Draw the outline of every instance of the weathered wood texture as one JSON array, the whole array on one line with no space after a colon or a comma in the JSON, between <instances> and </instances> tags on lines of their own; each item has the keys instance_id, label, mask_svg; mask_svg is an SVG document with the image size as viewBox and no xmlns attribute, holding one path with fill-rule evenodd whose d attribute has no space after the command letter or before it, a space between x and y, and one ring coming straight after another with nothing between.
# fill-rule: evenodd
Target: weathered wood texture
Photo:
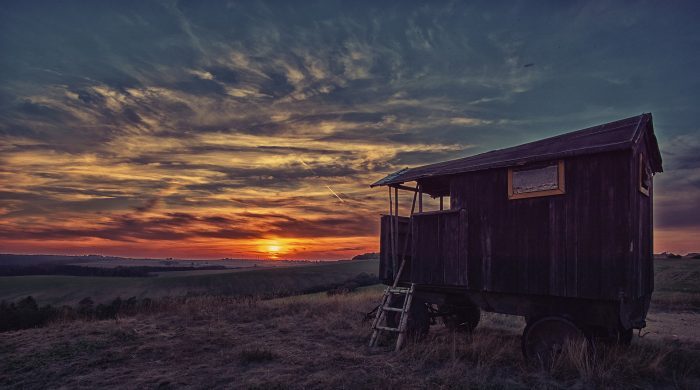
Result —
<instances>
[{"instance_id":1,"label":"weathered wood texture","mask_svg":"<svg viewBox=\"0 0 700 390\"><path fill-rule=\"evenodd\" d=\"M640 164L649 164L653 172L661 172L661 161L649 114L647 124L640 129L633 127L634 121L627 120L634 142L629 148L602 151L580 155L555 156L564 162L565 194L508 200L508 166L417 179L422 188L429 182L436 188L449 188L451 210L414 215L409 269L406 273L414 283L444 286L458 286L474 291L608 300L633 299L650 296L653 289L653 225L652 216L653 182L645 195L640 189ZM382 218L382 278L390 277L386 266L390 261L388 216ZM408 219L402 219L401 244L407 231Z\"/></svg>"},{"instance_id":2,"label":"weathered wood texture","mask_svg":"<svg viewBox=\"0 0 700 390\"><path fill-rule=\"evenodd\" d=\"M457 286L466 284L467 264L467 247L461 244L466 243L468 227L465 210L446 210L444 211L415 214L412 227L413 242L411 259L421 259L412 263L411 281L424 284Z\"/></svg>"},{"instance_id":3,"label":"weathered wood texture","mask_svg":"<svg viewBox=\"0 0 700 390\"><path fill-rule=\"evenodd\" d=\"M649 156L653 155L653 148L650 144L649 133L645 133L634 151L634 157L631 161L631 193L632 215L636 217L631 245L634 262L631 273L633 282L630 290L633 292L633 297L639 297L650 294L653 289L653 216L652 210L653 202L653 180L648 190L648 195L638 189L640 181L639 172L644 165L650 163Z\"/></svg>"},{"instance_id":4,"label":"weathered wood texture","mask_svg":"<svg viewBox=\"0 0 700 390\"><path fill-rule=\"evenodd\" d=\"M620 288L624 289L627 275L626 270L631 260L629 247L632 237L629 221L631 212L629 179L631 153L627 151L575 157L566 160L565 167L567 189L566 194L534 198L509 200L507 196L507 168L469 173L455 177L452 182L452 208L466 210L469 231L467 249L471 260L467 266L467 288L508 293L520 293L575 297L618 299Z\"/></svg>"},{"instance_id":5,"label":"weathered wood texture","mask_svg":"<svg viewBox=\"0 0 700 390\"><path fill-rule=\"evenodd\" d=\"M380 257L379 278L385 281L393 281L394 275L391 244L390 235L391 228L390 227L391 217L388 215L382 215L380 225L381 225L380 248ZM399 236L397 244L397 261L400 265L402 255L405 241L408 233L410 241L409 222L409 217L398 217L398 227ZM411 253L411 244L409 240L406 252L407 263L402 273L401 281L409 281L411 273L411 263L410 259Z\"/></svg>"}]
</instances>

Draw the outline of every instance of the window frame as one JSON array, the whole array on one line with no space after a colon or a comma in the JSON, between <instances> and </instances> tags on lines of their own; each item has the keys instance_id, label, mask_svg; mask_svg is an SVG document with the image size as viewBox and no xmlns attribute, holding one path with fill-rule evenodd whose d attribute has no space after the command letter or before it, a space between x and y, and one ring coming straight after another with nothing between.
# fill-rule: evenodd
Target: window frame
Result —
<instances>
[{"instance_id":1,"label":"window frame","mask_svg":"<svg viewBox=\"0 0 700 390\"><path fill-rule=\"evenodd\" d=\"M645 188L643 184L644 182L644 176L647 166L647 164L644 158L644 153L639 153L639 168L638 187L640 192L648 197L651 187L651 175L650 178L650 183L649 188Z\"/></svg>"},{"instance_id":2,"label":"window frame","mask_svg":"<svg viewBox=\"0 0 700 390\"><path fill-rule=\"evenodd\" d=\"M554 189L530 192L515 194L513 191L513 172L519 170L528 170L527 166L519 167L514 167L508 168L508 185L507 192L509 200L529 198L551 196L565 194L565 165L564 160L557 160L557 164L549 164L557 166L557 188ZM529 169L537 169L535 166Z\"/></svg>"}]
</instances>

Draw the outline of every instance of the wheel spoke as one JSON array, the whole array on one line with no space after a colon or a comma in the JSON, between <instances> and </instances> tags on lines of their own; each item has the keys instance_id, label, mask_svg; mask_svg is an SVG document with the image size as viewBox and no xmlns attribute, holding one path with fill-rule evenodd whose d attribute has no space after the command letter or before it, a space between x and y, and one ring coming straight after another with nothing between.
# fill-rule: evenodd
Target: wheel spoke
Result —
<instances>
[{"instance_id":1,"label":"wheel spoke","mask_svg":"<svg viewBox=\"0 0 700 390\"><path fill-rule=\"evenodd\" d=\"M545 368L550 368L554 361L564 350L568 343L577 343L586 340L584 335L580 328L576 326L573 322L561 317L545 317L533 322L529 322L525 329L522 341L523 353L527 361L538 362Z\"/></svg>"}]
</instances>

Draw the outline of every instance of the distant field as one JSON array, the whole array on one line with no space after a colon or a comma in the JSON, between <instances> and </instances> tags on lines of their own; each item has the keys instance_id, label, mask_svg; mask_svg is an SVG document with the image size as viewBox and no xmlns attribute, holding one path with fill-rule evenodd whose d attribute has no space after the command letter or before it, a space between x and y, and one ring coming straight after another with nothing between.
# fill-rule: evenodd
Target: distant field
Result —
<instances>
[{"instance_id":1,"label":"distant field","mask_svg":"<svg viewBox=\"0 0 700 390\"><path fill-rule=\"evenodd\" d=\"M341 262L315 263L275 268L253 268L210 271L185 271L165 272L156 277L85 277L54 275L44 276L24 276L0 277L0 300L13 301L31 295L41 304L74 304L86 297L90 297L96 302L107 302L117 297L127 298L132 296L154 298L169 296L181 296L191 294L258 295L284 294L302 291L318 286L344 282L363 272L370 274L378 274L378 262L371 260L355 260Z\"/></svg>"},{"instance_id":2,"label":"distant field","mask_svg":"<svg viewBox=\"0 0 700 390\"><path fill-rule=\"evenodd\" d=\"M655 288L652 300L652 308L659 310L700 310L700 260L696 259L655 259Z\"/></svg>"},{"instance_id":3,"label":"distant field","mask_svg":"<svg viewBox=\"0 0 700 390\"><path fill-rule=\"evenodd\" d=\"M165 260L143 259L113 259L97 260L91 259L85 260L81 260L70 264L93 267L109 268L122 267L147 266L170 266L174 267L191 266L195 267L210 266L223 266L233 268L264 267L285 267L301 265L308 265L308 262L298 261L272 260L237 260L233 259L211 260Z\"/></svg>"},{"instance_id":4,"label":"distant field","mask_svg":"<svg viewBox=\"0 0 700 390\"><path fill-rule=\"evenodd\" d=\"M82 277L57 275L0 277L0 300L15 301L30 294L42 304L74 304L88 296L97 302L106 302L119 296L125 298L133 296L154 298L192 294L258 295L297 292L317 286L343 282L363 272L377 275L379 263L375 260L355 260L329 263L303 263L287 267L271 268L250 267L226 270L200 270L159 272L157 277L146 278L134 277ZM658 258L655 262L655 290L651 306L656 310L700 310L700 260Z\"/></svg>"}]
</instances>

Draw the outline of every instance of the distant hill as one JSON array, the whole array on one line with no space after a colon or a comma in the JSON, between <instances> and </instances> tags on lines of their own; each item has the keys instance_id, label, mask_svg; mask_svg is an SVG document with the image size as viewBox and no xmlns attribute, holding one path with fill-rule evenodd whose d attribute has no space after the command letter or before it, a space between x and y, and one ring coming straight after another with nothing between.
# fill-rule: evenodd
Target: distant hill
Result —
<instances>
[{"instance_id":1,"label":"distant hill","mask_svg":"<svg viewBox=\"0 0 700 390\"><path fill-rule=\"evenodd\" d=\"M371 252L370 253L366 253L359 255L353 257L352 260L378 260L380 255L378 254L380 253Z\"/></svg>"},{"instance_id":2,"label":"distant hill","mask_svg":"<svg viewBox=\"0 0 700 390\"><path fill-rule=\"evenodd\" d=\"M121 260L124 258L114 257L110 257L98 255L72 256L66 255L34 255L12 254L0 254L0 266L13 265L21 265L23 266L45 264L73 264L97 261L110 260Z\"/></svg>"},{"instance_id":3,"label":"distant hill","mask_svg":"<svg viewBox=\"0 0 700 390\"><path fill-rule=\"evenodd\" d=\"M269 260L237 259L228 258L213 260L199 260L164 258L136 258L96 255L74 255L18 254L0 254L0 267L5 266L63 265L70 264L85 266L108 267L115 267L152 266L156 265L163 266L181 267L186 266L191 267L216 266L225 266L229 268L234 268L260 266L277 266L300 265L306 261Z\"/></svg>"},{"instance_id":4,"label":"distant hill","mask_svg":"<svg viewBox=\"0 0 700 390\"><path fill-rule=\"evenodd\" d=\"M670 252L664 252L660 253L654 254L654 258L657 259L684 259L682 258L689 259L700 259L700 255L699 253L691 252L686 254L685 256L683 255Z\"/></svg>"}]
</instances>

